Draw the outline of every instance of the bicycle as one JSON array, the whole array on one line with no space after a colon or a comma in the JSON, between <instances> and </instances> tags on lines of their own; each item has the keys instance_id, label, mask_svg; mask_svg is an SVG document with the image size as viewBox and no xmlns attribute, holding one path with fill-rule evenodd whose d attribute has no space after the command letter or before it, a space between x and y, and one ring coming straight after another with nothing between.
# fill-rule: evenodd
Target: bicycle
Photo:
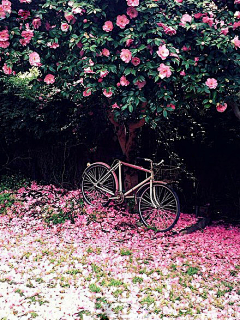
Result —
<instances>
[{"instance_id":1,"label":"bicycle","mask_svg":"<svg viewBox=\"0 0 240 320\"><path fill-rule=\"evenodd\" d=\"M180 206L178 197L174 190L168 184L173 180L155 180L155 176L160 173L161 177L165 174L169 179L173 175L175 171L179 169L178 167L168 166L163 165L163 160L158 163L153 163L152 159L142 158L136 158L150 163L150 170L141 166L132 164L116 159L111 166L102 162L98 162L88 165L83 173L82 180L82 192L85 202L92 206L96 206L100 203L106 207L112 201L116 204L121 204L126 199L135 199L135 203L138 207L138 211L142 222L146 227L157 232L165 232L171 230L178 221L180 214ZM146 173L146 178L127 191L123 191L122 170L123 165ZM118 178L116 173L118 170Z\"/></svg>"}]
</instances>

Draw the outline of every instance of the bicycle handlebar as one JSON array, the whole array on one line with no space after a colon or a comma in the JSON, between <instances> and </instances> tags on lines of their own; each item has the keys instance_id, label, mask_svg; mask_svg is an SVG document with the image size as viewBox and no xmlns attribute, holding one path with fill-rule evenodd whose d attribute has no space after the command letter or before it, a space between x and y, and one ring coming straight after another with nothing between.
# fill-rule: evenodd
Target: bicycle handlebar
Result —
<instances>
[{"instance_id":1,"label":"bicycle handlebar","mask_svg":"<svg viewBox=\"0 0 240 320\"><path fill-rule=\"evenodd\" d=\"M153 162L151 159L139 157L136 157L136 160L142 160L150 162Z\"/></svg>"}]
</instances>

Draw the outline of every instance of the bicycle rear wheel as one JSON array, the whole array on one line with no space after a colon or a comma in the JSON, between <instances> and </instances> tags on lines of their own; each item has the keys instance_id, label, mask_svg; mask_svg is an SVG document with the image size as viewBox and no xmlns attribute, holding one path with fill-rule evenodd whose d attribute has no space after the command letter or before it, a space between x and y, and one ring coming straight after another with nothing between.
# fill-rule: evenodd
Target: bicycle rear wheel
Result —
<instances>
[{"instance_id":1,"label":"bicycle rear wheel","mask_svg":"<svg viewBox=\"0 0 240 320\"><path fill-rule=\"evenodd\" d=\"M152 200L150 194L150 184L143 190L139 198L138 205L139 214L142 221L145 226L157 232L165 232L171 230L177 222L179 218L180 214L180 209L179 200L177 195L169 186L156 182L153 185L152 196Z\"/></svg>"},{"instance_id":2,"label":"bicycle rear wheel","mask_svg":"<svg viewBox=\"0 0 240 320\"><path fill-rule=\"evenodd\" d=\"M84 200L89 204L95 206L101 205L106 206L109 204L110 200L109 198L114 195L118 186L118 182L116 174L114 172L110 172L110 168L107 164L101 163L95 163L86 168L83 174L82 179L82 192Z\"/></svg>"}]
</instances>

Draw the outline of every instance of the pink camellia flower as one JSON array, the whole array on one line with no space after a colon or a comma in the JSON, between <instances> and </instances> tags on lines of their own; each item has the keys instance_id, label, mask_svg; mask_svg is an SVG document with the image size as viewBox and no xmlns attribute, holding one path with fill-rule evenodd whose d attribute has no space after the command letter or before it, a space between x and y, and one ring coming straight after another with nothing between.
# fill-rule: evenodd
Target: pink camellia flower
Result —
<instances>
[{"instance_id":1,"label":"pink camellia flower","mask_svg":"<svg viewBox=\"0 0 240 320\"><path fill-rule=\"evenodd\" d=\"M171 27L165 26L164 29L165 34L172 36L176 34L176 30L175 29Z\"/></svg>"},{"instance_id":2,"label":"pink camellia flower","mask_svg":"<svg viewBox=\"0 0 240 320\"><path fill-rule=\"evenodd\" d=\"M66 12L65 11L64 16L68 23L71 23L72 21L73 25L76 21L75 17L73 16L75 15L70 14Z\"/></svg>"},{"instance_id":3,"label":"pink camellia flower","mask_svg":"<svg viewBox=\"0 0 240 320\"><path fill-rule=\"evenodd\" d=\"M240 48L240 41L238 37L239 36L235 36L233 40L232 41L233 45L234 43L235 49Z\"/></svg>"},{"instance_id":4,"label":"pink camellia flower","mask_svg":"<svg viewBox=\"0 0 240 320\"><path fill-rule=\"evenodd\" d=\"M220 33L226 35L227 35L229 31L228 27L224 28L222 28Z\"/></svg>"},{"instance_id":5,"label":"pink camellia flower","mask_svg":"<svg viewBox=\"0 0 240 320\"><path fill-rule=\"evenodd\" d=\"M214 22L214 19L207 16L205 16L202 18L202 22L205 23L207 23L211 28Z\"/></svg>"},{"instance_id":6,"label":"pink camellia flower","mask_svg":"<svg viewBox=\"0 0 240 320\"><path fill-rule=\"evenodd\" d=\"M103 70L101 71L100 72L100 77L102 78L106 77L109 73L107 70Z\"/></svg>"},{"instance_id":7,"label":"pink camellia flower","mask_svg":"<svg viewBox=\"0 0 240 320\"><path fill-rule=\"evenodd\" d=\"M9 47L10 43L9 41L0 41L0 48L5 48Z\"/></svg>"},{"instance_id":8,"label":"pink camellia flower","mask_svg":"<svg viewBox=\"0 0 240 320\"><path fill-rule=\"evenodd\" d=\"M101 53L102 53L103 56L109 57L110 55L110 51L108 50L109 49L103 48Z\"/></svg>"},{"instance_id":9,"label":"pink camellia flower","mask_svg":"<svg viewBox=\"0 0 240 320\"><path fill-rule=\"evenodd\" d=\"M113 30L113 23L110 21L106 21L103 26L102 29L107 32L109 32Z\"/></svg>"},{"instance_id":10,"label":"pink camellia flower","mask_svg":"<svg viewBox=\"0 0 240 320\"><path fill-rule=\"evenodd\" d=\"M33 18L32 24L34 28L34 29L38 29L41 25L41 19L39 18L35 18L34 20Z\"/></svg>"},{"instance_id":11,"label":"pink camellia flower","mask_svg":"<svg viewBox=\"0 0 240 320\"><path fill-rule=\"evenodd\" d=\"M126 63L129 63L131 61L132 55L131 51L127 49L122 49L120 55L120 57L122 60L123 61Z\"/></svg>"},{"instance_id":12,"label":"pink camellia flower","mask_svg":"<svg viewBox=\"0 0 240 320\"><path fill-rule=\"evenodd\" d=\"M175 110L175 108L176 108L174 104L169 104L168 103L167 108L172 108L170 109Z\"/></svg>"},{"instance_id":13,"label":"pink camellia flower","mask_svg":"<svg viewBox=\"0 0 240 320\"><path fill-rule=\"evenodd\" d=\"M136 81L135 84L138 88L140 90L146 85L146 81L145 80L143 81Z\"/></svg>"},{"instance_id":14,"label":"pink camellia flower","mask_svg":"<svg viewBox=\"0 0 240 320\"><path fill-rule=\"evenodd\" d=\"M0 3L0 18L2 19L6 18L6 13L2 5Z\"/></svg>"},{"instance_id":15,"label":"pink camellia flower","mask_svg":"<svg viewBox=\"0 0 240 320\"><path fill-rule=\"evenodd\" d=\"M190 23L191 23L192 19L192 18L193 17L188 14L184 14L181 19L181 22L184 26L187 22Z\"/></svg>"},{"instance_id":16,"label":"pink camellia flower","mask_svg":"<svg viewBox=\"0 0 240 320\"><path fill-rule=\"evenodd\" d=\"M123 76L120 78L120 85L123 86L127 86L131 83L125 78L127 77Z\"/></svg>"},{"instance_id":17,"label":"pink camellia flower","mask_svg":"<svg viewBox=\"0 0 240 320\"><path fill-rule=\"evenodd\" d=\"M29 62L31 66L41 66L40 57L38 53L37 52L33 52L29 54Z\"/></svg>"},{"instance_id":18,"label":"pink camellia flower","mask_svg":"<svg viewBox=\"0 0 240 320\"><path fill-rule=\"evenodd\" d=\"M216 89L216 88L218 84L217 80L214 78L208 78L206 82L204 83L211 89Z\"/></svg>"},{"instance_id":19,"label":"pink camellia flower","mask_svg":"<svg viewBox=\"0 0 240 320\"><path fill-rule=\"evenodd\" d=\"M33 1L31 0L19 0L21 4L22 3L31 3Z\"/></svg>"},{"instance_id":20,"label":"pink camellia flower","mask_svg":"<svg viewBox=\"0 0 240 320\"><path fill-rule=\"evenodd\" d=\"M235 0L234 3L235 4L240 4L240 0Z\"/></svg>"},{"instance_id":21,"label":"pink camellia flower","mask_svg":"<svg viewBox=\"0 0 240 320\"><path fill-rule=\"evenodd\" d=\"M183 69L180 73L181 76L185 76L186 74L184 70Z\"/></svg>"},{"instance_id":22,"label":"pink camellia flower","mask_svg":"<svg viewBox=\"0 0 240 320\"><path fill-rule=\"evenodd\" d=\"M44 82L47 84L53 84L55 82L55 78L54 75L50 74L47 74L44 79Z\"/></svg>"},{"instance_id":23,"label":"pink camellia flower","mask_svg":"<svg viewBox=\"0 0 240 320\"><path fill-rule=\"evenodd\" d=\"M86 88L83 93L83 96L86 97L91 95L91 91L90 88Z\"/></svg>"},{"instance_id":24,"label":"pink camellia flower","mask_svg":"<svg viewBox=\"0 0 240 320\"><path fill-rule=\"evenodd\" d=\"M3 72L8 75L10 75L12 72L12 68L8 66L7 66L6 62L2 68Z\"/></svg>"},{"instance_id":25,"label":"pink camellia flower","mask_svg":"<svg viewBox=\"0 0 240 320\"><path fill-rule=\"evenodd\" d=\"M2 30L4 31L0 31L0 42L4 41L4 42L9 40L9 35L8 30Z\"/></svg>"},{"instance_id":26,"label":"pink camellia flower","mask_svg":"<svg viewBox=\"0 0 240 320\"><path fill-rule=\"evenodd\" d=\"M162 80L164 78L168 78L170 77L172 73L170 67L162 63L161 63L158 69L157 69L159 72L159 76Z\"/></svg>"},{"instance_id":27,"label":"pink camellia flower","mask_svg":"<svg viewBox=\"0 0 240 320\"><path fill-rule=\"evenodd\" d=\"M87 74L91 74L96 73L89 67L85 68L84 69L84 73Z\"/></svg>"},{"instance_id":28,"label":"pink camellia flower","mask_svg":"<svg viewBox=\"0 0 240 320\"><path fill-rule=\"evenodd\" d=\"M11 2L7 0L3 0L2 3L3 10L6 11L4 12L10 14L11 12Z\"/></svg>"},{"instance_id":29,"label":"pink camellia flower","mask_svg":"<svg viewBox=\"0 0 240 320\"><path fill-rule=\"evenodd\" d=\"M163 46L159 46L158 49L157 53L159 57L161 57L162 60L165 60L169 55L169 51L166 47L166 45L161 45Z\"/></svg>"},{"instance_id":30,"label":"pink camellia flower","mask_svg":"<svg viewBox=\"0 0 240 320\"><path fill-rule=\"evenodd\" d=\"M114 103L112 106L113 109L120 108L117 104L118 103Z\"/></svg>"},{"instance_id":31,"label":"pink camellia flower","mask_svg":"<svg viewBox=\"0 0 240 320\"><path fill-rule=\"evenodd\" d=\"M18 11L18 15L24 20L26 20L30 15L30 11L21 9Z\"/></svg>"},{"instance_id":32,"label":"pink camellia flower","mask_svg":"<svg viewBox=\"0 0 240 320\"><path fill-rule=\"evenodd\" d=\"M178 3L182 3L184 1L182 0L174 0Z\"/></svg>"},{"instance_id":33,"label":"pink camellia flower","mask_svg":"<svg viewBox=\"0 0 240 320\"><path fill-rule=\"evenodd\" d=\"M55 49L59 47L59 44L54 42L52 43L48 42L47 45L49 47L53 49Z\"/></svg>"},{"instance_id":34,"label":"pink camellia flower","mask_svg":"<svg viewBox=\"0 0 240 320\"><path fill-rule=\"evenodd\" d=\"M200 19L203 15L202 13L197 13L195 14L194 15L195 20L196 19Z\"/></svg>"},{"instance_id":35,"label":"pink camellia flower","mask_svg":"<svg viewBox=\"0 0 240 320\"><path fill-rule=\"evenodd\" d=\"M134 7L139 6L139 0L127 0L127 5L130 6Z\"/></svg>"},{"instance_id":36,"label":"pink camellia flower","mask_svg":"<svg viewBox=\"0 0 240 320\"><path fill-rule=\"evenodd\" d=\"M217 102L216 108L218 112L224 112L227 108L227 103L222 104L218 103Z\"/></svg>"},{"instance_id":37,"label":"pink camellia flower","mask_svg":"<svg viewBox=\"0 0 240 320\"><path fill-rule=\"evenodd\" d=\"M127 17L126 15L119 15L117 16L117 20L116 22L117 26L118 26L122 29L124 29L129 22L130 22Z\"/></svg>"},{"instance_id":38,"label":"pink camellia flower","mask_svg":"<svg viewBox=\"0 0 240 320\"><path fill-rule=\"evenodd\" d=\"M27 39L31 38L30 39L34 36L34 32L31 30L24 30L26 31L22 31L21 34L22 37Z\"/></svg>"},{"instance_id":39,"label":"pink camellia flower","mask_svg":"<svg viewBox=\"0 0 240 320\"><path fill-rule=\"evenodd\" d=\"M233 30L234 30L240 27L240 21L236 22L234 22L233 26Z\"/></svg>"},{"instance_id":40,"label":"pink camellia flower","mask_svg":"<svg viewBox=\"0 0 240 320\"><path fill-rule=\"evenodd\" d=\"M136 18L138 15L138 11L133 7L128 7L127 11L127 15L131 18L130 19Z\"/></svg>"},{"instance_id":41,"label":"pink camellia flower","mask_svg":"<svg viewBox=\"0 0 240 320\"><path fill-rule=\"evenodd\" d=\"M126 46L128 47L134 42L133 39L130 38L126 40Z\"/></svg>"},{"instance_id":42,"label":"pink camellia flower","mask_svg":"<svg viewBox=\"0 0 240 320\"><path fill-rule=\"evenodd\" d=\"M234 14L234 17L238 19L240 19L240 11L236 11Z\"/></svg>"},{"instance_id":43,"label":"pink camellia flower","mask_svg":"<svg viewBox=\"0 0 240 320\"><path fill-rule=\"evenodd\" d=\"M136 57L134 57L131 59L131 63L135 66L138 66L139 65L141 61L140 58Z\"/></svg>"},{"instance_id":44,"label":"pink camellia flower","mask_svg":"<svg viewBox=\"0 0 240 320\"><path fill-rule=\"evenodd\" d=\"M105 88L103 91L103 93L106 97L110 97L114 94L113 93L110 89L108 92Z\"/></svg>"},{"instance_id":45,"label":"pink camellia flower","mask_svg":"<svg viewBox=\"0 0 240 320\"><path fill-rule=\"evenodd\" d=\"M61 29L63 32L67 32L69 28L69 25L66 23L62 23L61 25Z\"/></svg>"}]
</instances>

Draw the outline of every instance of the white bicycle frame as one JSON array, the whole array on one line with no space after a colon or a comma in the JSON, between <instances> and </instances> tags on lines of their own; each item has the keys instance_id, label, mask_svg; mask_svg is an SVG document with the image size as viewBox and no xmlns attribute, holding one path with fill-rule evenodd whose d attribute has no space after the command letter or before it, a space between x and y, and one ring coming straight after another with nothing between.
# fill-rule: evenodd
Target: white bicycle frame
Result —
<instances>
[{"instance_id":1,"label":"white bicycle frame","mask_svg":"<svg viewBox=\"0 0 240 320\"><path fill-rule=\"evenodd\" d=\"M113 192L109 190L104 187L97 185L105 182L108 177L110 173L115 172L118 168L119 179L118 192L122 194L126 198L133 198L136 196L130 194L148 182L150 182L150 199L155 208L157 207L156 203L157 203L155 191L153 187L154 176L153 169L153 164L152 160L148 159L144 159L152 164L151 165L151 169L146 169L140 166L135 165L131 164L118 160L118 161L114 166L110 168L108 173L106 174L95 184L98 189L108 193L113 196L108 199L111 200L117 200L118 198ZM122 166L126 166L131 168L145 172L150 174L150 176L149 176L141 182L136 185L132 188L124 193L123 194L122 174Z\"/></svg>"}]
</instances>

